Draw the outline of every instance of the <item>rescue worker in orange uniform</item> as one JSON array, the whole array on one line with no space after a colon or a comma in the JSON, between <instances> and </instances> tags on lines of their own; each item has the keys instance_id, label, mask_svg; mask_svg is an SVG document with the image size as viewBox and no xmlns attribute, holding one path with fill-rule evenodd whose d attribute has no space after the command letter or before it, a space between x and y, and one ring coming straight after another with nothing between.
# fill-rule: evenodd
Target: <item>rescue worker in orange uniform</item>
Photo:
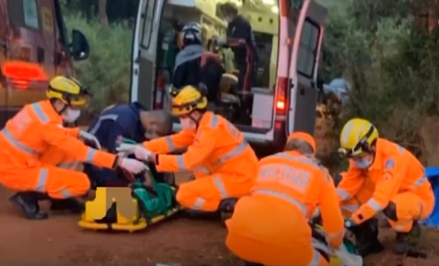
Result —
<instances>
[{"instance_id":1,"label":"rescue worker in orange uniform","mask_svg":"<svg viewBox=\"0 0 439 266\"><path fill-rule=\"evenodd\" d=\"M323 224L330 246L337 248L341 245L344 235L344 226L343 219L338 202L337 194L331 178L318 163L314 160L313 155L316 149L313 137L307 133L295 132L289 136L286 144L285 151L263 158L259 163L259 170L255 186L253 187L251 196L241 198L236 204L232 218L226 221L228 232L226 244L231 251L250 265L260 264L265 265L329 265L329 258L312 245L312 230L308 222L317 207L320 207Z\"/></svg>"},{"instance_id":2,"label":"rescue worker in orange uniform","mask_svg":"<svg viewBox=\"0 0 439 266\"><path fill-rule=\"evenodd\" d=\"M52 209L59 210L59 206L77 207L73 198L85 195L90 187L89 178L84 174L69 167L79 161L92 163L98 166L108 168L121 167L135 174L146 170L145 164L134 159L119 158L118 156L87 147L79 138L95 141L93 136L77 128L63 128L63 122L73 122L79 117L81 109L86 106L89 93L79 82L69 77L57 76L50 81L46 100L27 105L11 119L7 122L5 127L0 132L0 184L11 190L19 192L10 199L13 203L19 206L28 219L45 219L48 215L39 211L38 200L44 198L46 194L52 201Z\"/></svg>"},{"instance_id":3,"label":"rescue worker in orange uniform","mask_svg":"<svg viewBox=\"0 0 439 266\"><path fill-rule=\"evenodd\" d=\"M431 185L425 176L424 168L417 158L407 150L397 144L379 137L378 131L374 125L365 119L355 118L347 122L341 131L339 152L350 159L349 169L342 175L342 179L337 188L342 208L351 220L352 230L356 237L357 248L363 256L379 252L383 249L377 238L378 230L376 215L381 211L387 218L389 223L396 232L396 242L393 251L398 254L406 253L410 247L410 241L412 237L419 237L420 229L417 221L427 218L433 211L435 200Z\"/></svg>"},{"instance_id":4,"label":"rescue worker in orange uniform","mask_svg":"<svg viewBox=\"0 0 439 266\"><path fill-rule=\"evenodd\" d=\"M186 86L172 99L172 113L180 118L182 129L179 133L169 136L145 142L141 145L120 144L119 151L126 153L134 153L137 159L148 161L149 160L154 162L158 171L167 172L193 171L195 175L195 180L180 185L176 197L181 206L190 209L205 212L215 212L222 209L223 205L230 205L232 201L223 200L234 198L239 198L248 194L256 176L257 157L252 149L246 141L242 133L232 124L222 117L206 110L207 106L207 99L196 87ZM187 151L181 155L165 155L170 152L187 147Z\"/></svg>"}]
</instances>

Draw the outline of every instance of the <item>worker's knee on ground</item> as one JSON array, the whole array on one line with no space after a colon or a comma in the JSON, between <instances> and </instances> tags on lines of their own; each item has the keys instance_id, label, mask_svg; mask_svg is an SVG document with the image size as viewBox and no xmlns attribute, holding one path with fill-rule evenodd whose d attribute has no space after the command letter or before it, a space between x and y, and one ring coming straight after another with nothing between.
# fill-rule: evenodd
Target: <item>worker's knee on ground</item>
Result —
<instances>
[{"instance_id":1,"label":"worker's knee on ground","mask_svg":"<svg viewBox=\"0 0 439 266\"><path fill-rule=\"evenodd\" d=\"M390 201L386 208L383 209L383 212L388 219L396 222L397 220L398 222L397 209L397 205L392 201Z\"/></svg>"}]
</instances>

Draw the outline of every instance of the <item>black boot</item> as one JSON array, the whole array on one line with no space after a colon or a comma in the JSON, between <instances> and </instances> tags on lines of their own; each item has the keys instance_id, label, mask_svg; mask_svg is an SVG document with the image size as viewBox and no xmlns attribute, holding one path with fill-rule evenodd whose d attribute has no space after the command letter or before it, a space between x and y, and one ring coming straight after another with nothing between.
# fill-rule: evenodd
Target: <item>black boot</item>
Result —
<instances>
[{"instance_id":1,"label":"black boot","mask_svg":"<svg viewBox=\"0 0 439 266\"><path fill-rule=\"evenodd\" d=\"M70 199L52 199L51 202L50 210L59 212L68 211L72 213L79 214L81 214L85 209L85 205L82 203L73 198L68 198Z\"/></svg>"},{"instance_id":2,"label":"black boot","mask_svg":"<svg viewBox=\"0 0 439 266\"><path fill-rule=\"evenodd\" d=\"M10 198L10 201L15 205L20 208L26 218L32 220L38 220L47 219L48 215L45 213L40 211L40 209L38 203L39 193L31 192L19 192L21 193L17 193Z\"/></svg>"},{"instance_id":3,"label":"black boot","mask_svg":"<svg viewBox=\"0 0 439 266\"><path fill-rule=\"evenodd\" d=\"M382 245L378 239L378 219L372 219L359 225L354 227L351 229L355 237L355 245L358 252L363 258L369 255L378 253L384 250Z\"/></svg>"},{"instance_id":4,"label":"black boot","mask_svg":"<svg viewBox=\"0 0 439 266\"><path fill-rule=\"evenodd\" d=\"M221 216L220 212L208 212L204 211L187 209L182 212L182 217L184 217L190 219L194 219L199 220L197 219L204 220L220 220Z\"/></svg>"},{"instance_id":5,"label":"black boot","mask_svg":"<svg viewBox=\"0 0 439 266\"><path fill-rule=\"evenodd\" d=\"M227 220L231 218L233 214L235 205L237 201L237 199L233 198L229 198L221 201L219 206L218 209L219 213L220 211L221 220L223 221Z\"/></svg>"},{"instance_id":6,"label":"black boot","mask_svg":"<svg viewBox=\"0 0 439 266\"><path fill-rule=\"evenodd\" d=\"M421 228L415 220L410 231L406 233L398 232L397 231L394 248L393 249L394 253L400 255L405 254L411 250L417 243L417 242L421 236Z\"/></svg>"}]
</instances>

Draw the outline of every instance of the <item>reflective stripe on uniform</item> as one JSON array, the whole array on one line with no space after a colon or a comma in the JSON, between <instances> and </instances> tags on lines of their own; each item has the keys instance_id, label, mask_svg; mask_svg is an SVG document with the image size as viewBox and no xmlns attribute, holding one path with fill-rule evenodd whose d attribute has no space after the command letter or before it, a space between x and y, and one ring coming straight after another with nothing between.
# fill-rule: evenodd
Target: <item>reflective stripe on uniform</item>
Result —
<instances>
[{"instance_id":1,"label":"reflective stripe on uniform","mask_svg":"<svg viewBox=\"0 0 439 266\"><path fill-rule=\"evenodd\" d=\"M337 187L336 191L338 195L343 199L341 200L347 200L349 197L349 195L345 190L338 188Z\"/></svg>"},{"instance_id":2,"label":"reflective stripe on uniform","mask_svg":"<svg viewBox=\"0 0 439 266\"><path fill-rule=\"evenodd\" d=\"M194 172L199 172L203 174L207 175L211 174L210 170L206 167L202 166L198 166L193 169Z\"/></svg>"},{"instance_id":3,"label":"reflective stripe on uniform","mask_svg":"<svg viewBox=\"0 0 439 266\"><path fill-rule=\"evenodd\" d=\"M86 157L85 162L92 162L94 159L96 152L96 150L92 148L89 147L87 153Z\"/></svg>"},{"instance_id":4,"label":"reflective stripe on uniform","mask_svg":"<svg viewBox=\"0 0 439 266\"><path fill-rule=\"evenodd\" d=\"M307 217L308 217L308 210L305 205L302 204L302 203L286 194L271 190L267 190L263 189L264 190L257 190L252 193L253 194L261 194L275 197L276 198L284 200L290 203L300 209L303 214Z\"/></svg>"},{"instance_id":5,"label":"reflective stripe on uniform","mask_svg":"<svg viewBox=\"0 0 439 266\"><path fill-rule=\"evenodd\" d=\"M426 182L428 182L428 178L426 176L422 176L422 177L416 180L412 186L413 189L418 187L425 183Z\"/></svg>"},{"instance_id":6,"label":"reflective stripe on uniform","mask_svg":"<svg viewBox=\"0 0 439 266\"><path fill-rule=\"evenodd\" d=\"M218 177L214 177L214 181L217 188L220 193L221 197L221 199L225 199L229 197L224 185L220 177L216 176Z\"/></svg>"},{"instance_id":7,"label":"reflective stripe on uniform","mask_svg":"<svg viewBox=\"0 0 439 266\"><path fill-rule=\"evenodd\" d=\"M368 200L366 204L376 212L382 211L380 210L384 209L384 206L383 208L379 202L378 202L373 198L372 198Z\"/></svg>"},{"instance_id":8,"label":"reflective stripe on uniform","mask_svg":"<svg viewBox=\"0 0 439 266\"><path fill-rule=\"evenodd\" d=\"M243 142L238 145L238 146L222 156L215 162L214 163L215 166L218 166L231 159L240 155L248 146L247 142Z\"/></svg>"},{"instance_id":9,"label":"reflective stripe on uniform","mask_svg":"<svg viewBox=\"0 0 439 266\"><path fill-rule=\"evenodd\" d=\"M47 183L48 173L49 170L46 168L41 168L39 173L37 183L35 189L36 192L45 193L46 193L46 187ZM59 191L63 198L71 198L72 196L70 192L66 189L64 188Z\"/></svg>"},{"instance_id":10,"label":"reflective stripe on uniform","mask_svg":"<svg viewBox=\"0 0 439 266\"><path fill-rule=\"evenodd\" d=\"M76 169L78 165L78 162L63 162L59 164L56 166L63 169Z\"/></svg>"},{"instance_id":11,"label":"reflective stripe on uniform","mask_svg":"<svg viewBox=\"0 0 439 266\"><path fill-rule=\"evenodd\" d=\"M169 136L165 136L167 137L164 137L166 143L168 147L168 150L171 151L171 152L176 150L177 149L172 141L172 138Z\"/></svg>"},{"instance_id":12,"label":"reflective stripe on uniform","mask_svg":"<svg viewBox=\"0 0 439 266\"><path fill-rule=\"evenodd\" d=\"M36 103L35 103L31 105L31 107L36 114L37 116L44 125L50 121L48 117L45 113L43 109L41 108L40 104Z\"/></svg>"},{"instance_id":13,"label":"reflective stripe on uniform","mask_svg":"<svg viewBox=\"0 0 439 266\"><path fill-rule=\"evenodd\" d=\"M357 212L355 211L359 210L360 206L359 204L355 204L347 205L342 204L341 207L342 209L347 211L350 212Z\"/></svg>"},{"instance_id":14,"label":"reflective stripe on uniform","mask_svg":"<svg viewBox=\"0 0 439 266\"><path fill-rule=\"evenodd\" d=\"M217 127L218 123L218 117L215 115L213 115L211 120L210 123L210 127L213 128Z\"/></svg>"},{"instance_id":15,"label":"reflective stripe on uniform","mask_svg":"<svg viewBox=\"0 0 439 266\"><path fill-rule=\"evenodd\" d=\"M102 121L109 120L117 121L118 115L111 114L113 115L104 115L100 117L99 118L97 122L88 132L94 135L96 134L96 133L99 129L101 125Z\"/></svg>"},{"instance_id":16,"label":"reflective stripe on uniform","mask_svg":"<svg viewBox=\"0 0 439 266\"><path fill-rule=\"evenodd\" d=\"M13 146L17 149L27 154L32 155L36 155L37 153L36 151L29 147L28 147L24 144L15 138L7 128L4 128L0 133L4 136L8 143Z\"/></svg>"},{"instance_id":17,"label":"reflective stripe on uniform","mask_svg":"<svg viewBox=\"0 0 439 266\"><path fill-rule=\"evenodd\" d=\"M47 183L48 169L46 168L41 168L39 173L38 175L38 179L37 184L35 190L38 192L43 193L45 192L45 188Z\"/></svg>"},{"instance_id":18,"label":"reflective stripe on uniform","mask_svg":"<svg viewBox=\"0 0 439 266\"><path fill-rule=\"evenodd\" d=\"M195 203L191 208L191 209L196 210L201 210L203 205L204 205L205 201L204 199L199 197L199 199L198 197Z\"/></svg>"}]
</instances>

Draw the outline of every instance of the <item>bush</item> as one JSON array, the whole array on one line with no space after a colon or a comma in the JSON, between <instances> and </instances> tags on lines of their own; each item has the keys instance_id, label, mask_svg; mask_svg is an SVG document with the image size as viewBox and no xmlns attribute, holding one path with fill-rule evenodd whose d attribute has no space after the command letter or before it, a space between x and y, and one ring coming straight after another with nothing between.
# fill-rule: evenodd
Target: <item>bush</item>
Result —
<instances>
[{"instance_id":1,"label":"bush","mask_svg":"<svg viewBox=\"0 0 439 266\"><path fill-rule=\"evenodd\" d=\"M131 76L131 58L132 32L128 27L118 24L113 24L106 26L101 25L95 21L89 22L77 15L71 15L66 17L66 23L69 30L74 29L79 29L84 33L88 40L90 45L90 55L88 59L83 61L75 62L75 67L78 78L82 83L90 87L93 97L87 111L88 118L98 113L104 108L109 105L128 101L128 96Z\"/></svg>"},{"instance_id":2,"label":"bush","mask_svg":"<svg viewBox=\"0 0 439 266\"><path fill-rule=\"evenodd\" d=\"M433 4L425 1L410 1L340 0L329 9L329 24L326 32L324 46L324 69L323 77L328 81L333 78L342 76L349 80L352 88L349 101L340 119L345 121L353 117L363 117L373 122L378 128L382 136L397 142L409 149L417 155L422 156L428 148L420 134L421 129L425 126L426 121L439 112L438 100L439 96L438 86L439 56L438 42L434 35L427 32L416 23L417 7L424 4L432 10L436 9ZM340 128L336 128L334 135L338 136Z\"/></svg>"}]
</instances>

